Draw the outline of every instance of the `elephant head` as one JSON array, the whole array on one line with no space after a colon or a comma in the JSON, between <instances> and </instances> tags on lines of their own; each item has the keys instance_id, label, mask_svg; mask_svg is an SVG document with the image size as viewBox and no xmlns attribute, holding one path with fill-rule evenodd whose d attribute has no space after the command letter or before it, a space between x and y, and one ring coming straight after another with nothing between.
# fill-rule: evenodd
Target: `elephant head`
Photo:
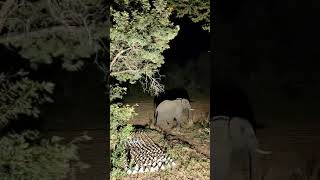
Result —
<instances>
[{"instance_id":1,"label":"elephant head","mask_svg":"<svg viewBox=\"0 0 320 180\"><path fill-rule=\"evenodd\" d=\"M249 177L250 180L258 179L258 175L256 167L257 153L264 154L272 154L268 151L259 150L256 136L251 124L245 119L240 118L236 117L230 118L225 116L223 117L215 117L212 123L213 127L213 154L212 165L214 171L213 178L215 180L219 180L230 179L229 174L236 174L236 172L230 171L232 166L236 164L244 167L249 169ZM240 158L245 158L240 161L238 159ZM236 179L241 179L238 175ZM245 164L241 164L241 162Z\"/></svg>"},{"instance_id":2,"label":"elephant head","mask_svg":"<svg viewBox=\"0 0 320 180\"><path fill-rule=\"evenodd\" d=\"M180 100L182 105L184 109L188 111L188 118L187 118L189 122L192 121L192 111L196 110L192 108L191 107L189 100L187 99L178 98L177 100Z\"/></svg>"},{"instance_id":3,"label":"elephant head","mask_svg":"<svg viewBox=\"0 0 320 180\"><path fill-rule=\"evenodd\" d=\"M184 108L190 110L191 108L191 104L190 106L189 100L181 98L177 98L176 100L180 100L181 103Z\"/></svg>"}]
</instances>

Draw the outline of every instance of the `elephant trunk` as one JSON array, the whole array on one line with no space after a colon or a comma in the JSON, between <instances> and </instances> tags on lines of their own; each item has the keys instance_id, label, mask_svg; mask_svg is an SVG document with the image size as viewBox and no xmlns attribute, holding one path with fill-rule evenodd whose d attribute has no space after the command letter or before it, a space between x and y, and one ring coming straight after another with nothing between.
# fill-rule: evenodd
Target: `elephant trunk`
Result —
<instances>
[{"instance_id":1,"label":"elephant trunk","mask_svg":"<svg viewBox=\"0 0 320 180\"><path fill-rule=\"evenodd\" d=\"M188 120L191 124L193 121L193 113L192 113L195 109L190 108L188 111Z\"/></svg>"},{"instance_id":2,"label":"elephant trunk","mask_svg":"<svg viewBox=\"0 0 320 180\"><path fill-rule=\"evenodd\" d=\"M256 148L256 152L260 154L272 154L272 151L268 151L262 150L258 148Z\"/></svg>"}]
</instances>

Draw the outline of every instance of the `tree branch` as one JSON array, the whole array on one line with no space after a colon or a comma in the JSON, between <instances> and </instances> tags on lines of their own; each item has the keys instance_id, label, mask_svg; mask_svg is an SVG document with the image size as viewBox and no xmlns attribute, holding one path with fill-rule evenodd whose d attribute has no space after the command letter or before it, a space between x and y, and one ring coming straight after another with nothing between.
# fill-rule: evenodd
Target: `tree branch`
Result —
<instances>
[{"instance_id":1,"label":"tree branch","mask_svg":"<svg viewBox=\"0 0 320 180\"><path fill-rule=\"evenodd\" d=\"M18 41L19 41L24 38L38 38L43 36L47 36L49 34L58 33L56 32L65 33L71 33L75 34L85 32L87 32L87 29L85 27L73 26L67 26L69 27L63 26L54 26L52 27L46 28L35 31L33 31L25 33L8 33L1 36L0 37L0 43L4 44L7 43ZM95 37L104 36L101 34L95 34ZM96 32L101 32L97 30ZM104 28L102 27L101 27L102 29Z\"/></svg>"},{"instance_id":2,"label":"tree branch","mask_svg":"<svg viewBox=\"0 0 320 180\"><path fill-rule=\"evenodd\" d=\"M112 68L116 61L119 57L119 56L128 51L132 49L132 47L125 49L121 51L115 56L110 64L110 72L112 72Z\"/></svg>"},{"instance_id":3,"label":"tree branch","mask_svg":"<svg viewBox=\"0 0 320 180\"><path fill-rule=\"evenodd\" d=\"M11 7L15 4L15 0L6 0L8 1L4 2L0 10L0 31L1 33L4 26L7 16L8 17L10 10L11 12L13 8Z\"/></svg>"},{"instance_id":4,"label":"tree branch","mask_svg":"<svg viewBox=\"0 0 320 180\"><path fill-rule=\"evenodd\" d=\"M191 149L195 149L196 151L197 152L203 155L207 158L210 158L210 150L206 149L206 147L202 146L201 146L197 143L193 141L188 138L184 137L184 136L172 133L168 133L166 136L167 140L171 141L174 140L179 140L187 144L188 144Z\"/></svg>"},{"instance_id":5,"label":"tree branch","mask_svg":"<svg viewBox=\"0 0 320 180\"><path fill-rule=\"evenodd\" d=\"M122 70L124 71L113 72L109 75L113 75L112 76L126 73L136 73L140 71L138 70Z\"/></svg>"}]
</instances>

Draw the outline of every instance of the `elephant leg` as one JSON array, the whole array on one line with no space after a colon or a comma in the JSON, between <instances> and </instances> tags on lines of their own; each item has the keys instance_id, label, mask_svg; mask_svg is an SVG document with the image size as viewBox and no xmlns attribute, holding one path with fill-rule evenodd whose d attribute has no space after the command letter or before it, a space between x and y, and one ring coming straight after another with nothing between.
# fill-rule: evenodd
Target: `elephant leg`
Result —
<instances>
[{"instance_id":1,"label":"elephant leg","mask_svg":"<svg viewBox=\"0 0 320 180\"><path fill-rule=\"evenodd\" d=\"M176 122L176 129L179 131L181 128L181 120L174 118L174 119Z\"/></svg>"},{"instance_id":2,"label":"elephant leg","mask_svg":"<svg viewBox=\"0 0 320 180\"><path fill-rule=\"evenodd\" d=\"M236 148L238 147L233 147L233 150L231 158L230 168L228 180L249 180L249 168L248 170L249 165L248 162L249 164L248 152L244 150L238 149Z\"/></svg>"},{"instance_id":3,"label":"elephant leg","mask_svg":"<svg viewBox=\"0 0 320 180\"><path fill-rule=\"evenodd\" d=\"M179 111L177 111L176 116L175 115L174 121L176 121L176 129L179 131L181 128L182 115L183 111L181 110Z\"/></svg>"},{"instance_id":4,"label":"elephant leg","mask_svg":"<svg viewBox=\"0 0 320 180\"><path fill-rule=\"evenodd\" d=\"M242 153L243 155L245 164L241 165L246 171L246 179L253 180L254 180L258 179L257 162L257 142L255 134L252 127L248 121L244 119L240 118L233 118L231 121L230 129L234 147L233 149L238 149L244 153Z\"/></svg>"},{"instance_id":5,"label":"elephant leg","mask_svg":"<svg viewBox=\"0 0 320 180\"><path fill-rule=\"evenodd\" d=\"M213 161L213 180L222 180L227 179L227 175L229 174L230 164L232 152L231 140L229 134L229 130L228 121L218 120L220 121L215 121L213 124L213 155L211 160Z\"/></svg>"},{"instance_id":6,"label":"elephant leg","mask_svg":"<svg viewBox=\"0 0 320 180\"><path fill-rule=\"evenodd\" d=\"M255 180L259 179L259 170L257 160L257 155L253 148L252 150L248 151L248 164L249 174L248 172L249 178L247 179L251 180Z\"/></svg>"}]
</instances>

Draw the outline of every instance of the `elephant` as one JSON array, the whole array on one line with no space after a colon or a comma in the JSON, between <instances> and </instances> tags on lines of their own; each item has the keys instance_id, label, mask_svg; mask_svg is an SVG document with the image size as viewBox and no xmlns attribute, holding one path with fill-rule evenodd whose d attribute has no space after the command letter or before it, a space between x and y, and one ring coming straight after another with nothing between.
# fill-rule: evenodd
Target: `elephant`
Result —
<instances>
[{"instance_id":1,"label":"elephant","mask_svg":"<svg viewBox=\"0 0 320 180\"><path fill-rule=\"evenodd\" d=\"M169 130L175 127L179 130L181 128L181 124L185 123L185 122L190 120L191 114L190 114L193 109L191 109L191 105L187 99L183 99L179 98L175 100L166 100L160 103L157 108L155 113L154 126L158 127L164 131ZM187 116L186 119L188 120L184 121L185 116Z\"/></svg>"},{"instance_id":2,"label":"elephant","mask_svg":"<svg viewBox=\"0 0 320 180\"><path fill-rule=\"evenodd\" d=\"M153 104L154 102L154 109L156 109L159 104L165 100L174 100L178 98L181 98L186 99L190 102L193 102L190 99L189 95L186 89L182 88L173 88L175 89L170 89L166 90L158 95L159 96L155 96L154 99Z\"/></svg>"},{"instance_id":3,"label":"elephant","mask_svg":"<svg viewBox=\"0 0 320 180\"><path fill-rule=\"evenodd\" d=\"M241 88L239 84L235 82L235 80L226 78L222 80L217 80L214 84L213 88L211 90L211 101L210 110L212 116L219 116L223 115L233 117L239 117L247 119L253 127L255 132L257 128L257 125L252 108L250 104L249 99L245 91Z\"/></svg>"},{"instance_id":4,"label":"elephant","mask_svg":"<svg viewBox=\"0 0 320 180\"><path fill-rule=\"evenodd\" d=\"M213 142L212 145L213 153L211 166L213 167L213 180L217 180L234 179L229 175L235 174L239 171L234 171L233 165L240 165L240 167L246 168L247 167L249 171L249 178L245 177L244 179L257 180L259 175L257 171L257 154L271 154L271 151L265 151L258 148L258 143L252 126L248 120L243 118L236 117L220 116L214 116L211 124L213 132L212 137ZM239 180L242 178L237 175L235 179Z\"/></svg>"}]
</instances>

